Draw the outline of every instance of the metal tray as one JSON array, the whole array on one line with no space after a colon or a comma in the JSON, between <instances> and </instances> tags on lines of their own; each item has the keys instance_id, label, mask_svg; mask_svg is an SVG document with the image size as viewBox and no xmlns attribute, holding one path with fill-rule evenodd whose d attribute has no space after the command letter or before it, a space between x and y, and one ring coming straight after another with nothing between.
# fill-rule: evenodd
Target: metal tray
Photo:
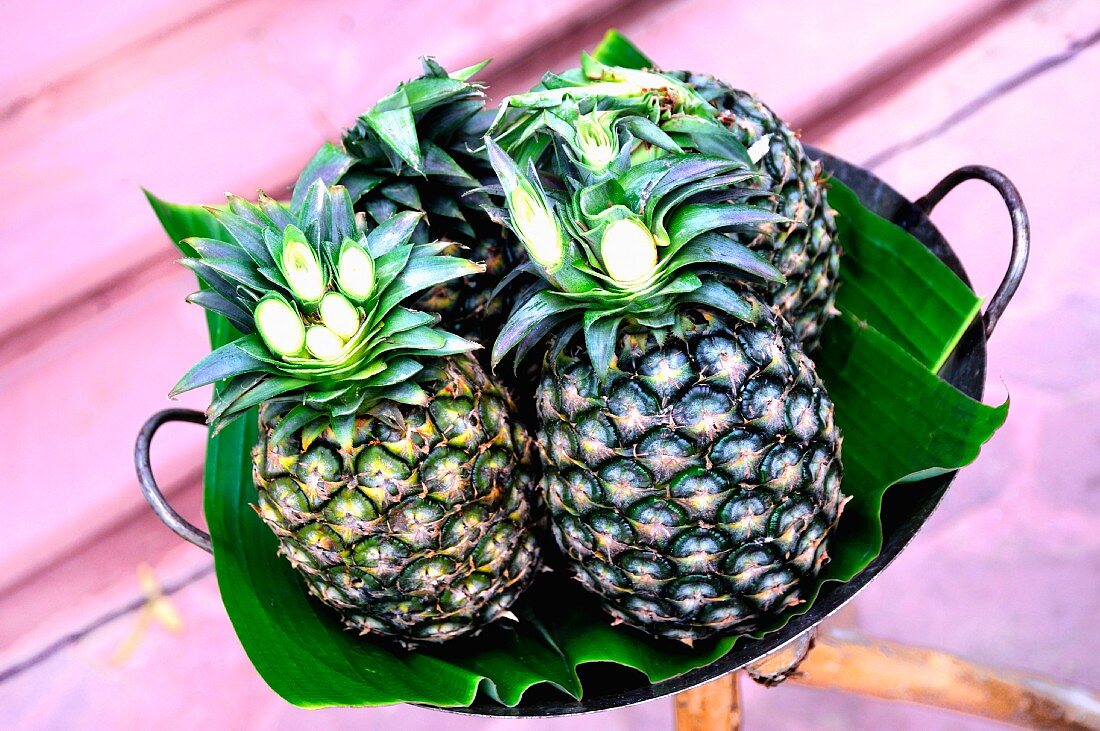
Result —
<instances>
[{"instance_id":1,"label":"metal tray","mask_svg":"<svg viewBox=\"0 0 1100 731\"><path fill-rule=\"evenodd\" d=\"M586 698L577 702L559 691L537 688L529 692L518 706L510 708L480 696L471 707L440 710L488 716L539 717L594 712L640 703L688 689L739 669L803 635L848 602L900 554L936 508L957 473L953 472L906 485L905 490L888 490L882 508L884 540L880 555L848 583L827 583L808 612L791 620L784 628L761 639L739 642L730 653L706 666L658 683L650 684L640 672L608 663L580 667ZM1027 214L1016 187L1002 173L984 166L965 166L949 174L925 196L911 203L872 173L812 147L809 152L821 160L827 172L853 189L867 207L909 231L970 286L968 276L952 248L928 218L932 210L946 194L964 181L974 179L988 183L1001 195L1011 215L1013 238L1009 268L981 318L973 322L942 369L939 376L973 398L981 399L984 390L987 341L1022 279L1028 256L1030 233ZM141 489L154 511L169 528L188 541L210 552L210 536L183 519L167 502L153 478L148 454L154 431L170 420L204 424L203 413L186 409L167 409L152 416L139 433L135 451L135 462Z\"/></svg>"}]
</instances>

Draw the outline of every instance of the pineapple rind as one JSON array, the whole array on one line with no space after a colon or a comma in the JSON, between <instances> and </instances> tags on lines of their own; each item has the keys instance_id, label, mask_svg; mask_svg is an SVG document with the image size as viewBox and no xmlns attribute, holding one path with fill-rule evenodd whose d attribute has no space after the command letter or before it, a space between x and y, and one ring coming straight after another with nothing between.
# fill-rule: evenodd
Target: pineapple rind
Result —
<instances>
[{"instance_id":1,"label":"pineapple rind","mask_svg":"<svg viewBox=\"0 0 1100 731\"><path fill-rule=\"evenodd\" d=\"M258 492L257 511L279 539L281 552L303 575L312 594L340 612L347 626L363 634L386 636L406 645L447 640L479 632L484 626L505 615L538 567L538 548L532 531L529 506L532 483L528 437L508 416L512 406L506 393L492 383L470 356L448 358L431 367L421 384L432 396L426 408L387 402L356 417L351 444L341 444L330 423L306 444L301 429L280 442L271 438L288 407L269 403L260 410L260 441L253 451L254 477Z\"/></svg>"},{"instance_id":2,"label":"pineapple rind","mask_svg":"<svg viewBox=\"0 0 1100 731\"><path fill-rule=\"evenodd\" d=\"M750 633L778 611L804 601L806 586L827 561L827 540L837 523L844 501L841 491L841 438L833 419L833 406L810 362L786 325L772 314L759 324L740 322L703 310L686 310L661 345L653 330L623 333L609 379L601 383L583 351L573 346L545 365L537 399L541 424L538 441L545 473L541 483L549 508L555 537L577 580L600 599L615 620L657 636L688 642L712 636Z\"/></svg>"}]
</instances>

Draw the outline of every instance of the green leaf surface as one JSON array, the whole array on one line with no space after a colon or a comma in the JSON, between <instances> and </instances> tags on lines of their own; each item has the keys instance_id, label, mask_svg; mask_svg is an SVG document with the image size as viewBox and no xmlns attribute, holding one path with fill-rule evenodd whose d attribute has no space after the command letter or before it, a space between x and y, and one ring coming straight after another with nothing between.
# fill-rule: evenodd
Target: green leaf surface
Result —
<instances>
[{"instance_id":1,"label":"green leaf surface","mask_svg":"<svg viewBox=\"0 0 1100 731\"><path fill-rule=\"evenodd\" d=\"M826 574L846 580L867 565L881 550L882 532L879 510L885 489L912 476L956 469L975 460L981 447L1004 422L1009 404L993 407L976 402L936 377L930 370L876 329L845 312L826 326L821 349L814 355L818 371L834 403L837 423L843 434L844 493L853 496L841 523L842 532L829 542L833 559Z\"/></svg>"},{"instance_id":2,"label":"green leaf surface","mask_svg":"<svg viewBox=\"0 0 1100 731\"><path fill-rule=\"evenodd\" d=\"M410 89L412 85L406 85L381 101L361 117L387 146L396 155L415 170L419 171L421 167L421 154L410 100L406 92Z\"/></svg>"},{"instance_id":3,"label":"green leaf surface","mask_svg":"<svg viewBox=\"0 0 1100 731\"><path fill-rule=\"evenodd\" d=\"M276 552L276 540L250 506L255 500L249 453L258 435L254 410L211 438L207 454L204 501L223 601L242 645L264 680L289 702L305 707L415 702L444 707L467 706L481 693L506 705L516 705L530 687L545 683L576 699L584 696L576 668L585 663L615 663L642 671L654 683L713 662L734 647L734 638L698 643L693 649L611 625L590 596L561 574L543 574L514 609L521 622L495 625L476 637L412 652L344 631L336 614L308 596L300 576ZM967 465L1006 417L1007 405L991 408L967 397L934 375L933 367L949 353L976 306L953 293L963 286L943 264L912 249L914 242L892 233L834 183L830 199L841 214L842 271L841 315L827 324L821 349L813 357L836 405L836 419L844 434L844 492L851 497L829 546L832 560L798 612L807 611L824 581L846 581L865 568L881 549L882 531L879 515L883 494L893 484ZM175 242L190 235L217 238L208 215L157 201L158 213ZM226 321L215 315L210 333L215 348L238 337ZM552 305L532 319L532 325L558 311ZM795 613L779 617L766 631L781 628ZM918 336L908 331L916 321L929 325ZM949 294L941 296L928 292L934 286ZM870 303L890 303L876 310Z\"/></svg>"},{"instance_id":4,"label":"green leaf surface","mask_svg":"<svg viewBox=\"0 0 1100 731\"><path fill-rule=\"evenodd\" d=\"M924 365L937 372L980 309L981 301L962 281L911 234L864 207L853 191L835 179L829 182L828 202L837 212L838 237L844 249L842 282L836 301L837 308L866 322L897 343Z\"/></svg>"},{"instance_id":5,"label":"green leaf surface","mask_svg":"<svg viewBox=\"0 0 1100 731\"><path fill-rule=\"evenodd\" d=\"M354 158L341 148L330 142L326 142L322 146L308 163L301 173L294 187L292 194L292 207L296 208L301 205L311 185L317 180L321 180L325 186L336 184L354 163Z\"/></svg>"},{"instance_id":6,"label":"green leaf surface","mask_svg":"<svg viewBox=\"0 0 1100 731\"><path fill-rule=\"evenodd\" d=\"M176 395L192 389L241 374L263 368L265 364L233 343L229 343L212 351L204 357L185 374L173 389L170 395Z\"/></svg>"},{"instance_id":7,"label":"green leaf surface","mask_svg":"<svg viewBox=\"0 0 1100 731\"><path fill-rule=\"evenodd\" d=\"M616 29L609 29L593 52L592 57L603 64L635 69L652 68L656 65L639 49Z\"/></svg>"},{"instance_id":8,"label":"green leaf surface","mask_svg":"<svg viewBox=\"0 0 1100 731\"><path fill-rule=\"evenodd\" d=\"M681 246L704 233L715 231L744 230L752 230L761 225L785 221L781 216L751 205L739 204L728 204L718 207L699 204L687 204L678 209L669 222L670 246L675 249ZM777 274L770 271L771 280L775 281ZM773 269L765 263L764 271Z\"/></svg>"},{"instance_id":9,"label":"green leaf surface","mask_svg":"<svg viewBox=\"0 0 1100 731\"><path fill-rule=\"evenodd\" d=\"M255 328L252 313L248 311L211 289L201 289L187 297L186 301L203 307L225 317L243 332L252 332Z\"/></svg>"},{"instance_id":10,"label":"green leaf surface","mask_svg":"<svg viewBox=\"0 0 1100 731\"><path fill-rule=\"evenodd\" d=\"M230 240L228 232L208 208L200 206L175 204L162 200L144 188L143 192L173 244L184 257L195 257L198 253L183 240L194 237L208 238L223 241ZM206 316L208 328L212 334L220 322L231 328L223 316L207 311ZM200 287L207 290L208 284L200 280ZM216 345L212 343L213 349L225 343ZM228 297L223 294L226 299L233 299Z\"/></svg>"}]
</instances>

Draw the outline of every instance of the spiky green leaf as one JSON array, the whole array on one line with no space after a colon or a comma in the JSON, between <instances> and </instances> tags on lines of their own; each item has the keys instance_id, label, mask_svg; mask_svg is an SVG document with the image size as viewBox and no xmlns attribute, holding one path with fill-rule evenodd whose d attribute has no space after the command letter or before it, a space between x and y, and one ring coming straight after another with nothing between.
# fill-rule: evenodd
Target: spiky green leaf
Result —
<instances>
[{"instance_id":1,"label":"spiky green leaf","mask_svg":"<svg viewBox=\"0 0 1100 731\"><path fill-rule=\"evenodd\" d=\"M235 343L230 343L214 350L205 356L188 371L170 391L169 396L173 397L181 393L245 373L271 370L269 366L248 353ZM253 338L256 336L246 336L246 338Z\"/></svg>"},{"instance_id":2,"label":"spiky green leaf","mask_svg":"<svg viewBox=\"0 0 1100 731\"><path fill-rule=\"evenodd\" d=\"M326 142L315 154L301 172L292 192L291 206L296 209L300 207L308 189L317 181L321 181L325 187L338 183L354 162L354 158L341 148L330 142Z\"/></svg>"}]
</instances>

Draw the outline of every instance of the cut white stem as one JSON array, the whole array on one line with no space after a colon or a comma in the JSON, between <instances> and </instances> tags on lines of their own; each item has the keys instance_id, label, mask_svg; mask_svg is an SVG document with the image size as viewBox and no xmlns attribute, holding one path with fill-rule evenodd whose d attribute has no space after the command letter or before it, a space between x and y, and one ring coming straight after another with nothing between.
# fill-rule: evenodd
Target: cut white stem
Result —
<instances>
[{"instance_id":1,"label":"cut white stem","mask_svg":"<svg viewBox=\"0 0 1100 731\"><path fill-rule=\"evenodd\" d=\"M259 301L254 311L254 318L257 329L264 342L272 352L281 356L292 356L302 351L306 338L305 327L295 308L280 296L272 294Z\"/></svg>"},{"instance_id":2,"label":"cut white stem","mask_svg":"<svg viewBox=\"0 0 1100 731\"><path fill-rule=\"evenodd\" d=\"M596 82L585 88L586 92L602 95L616 96L620 98L640 96L654 92L659 92L666 96L678 107L690 101L706 103L691 88L664 75L646 70L604 65L584 53L581 66L585 76ZM604 87L610 87L605 91Z\"/></svg>"},{"instance_id":3,"label":"cut white stem","mask_svg":"<svg viewBox=\"0 0 1100 731\"><path fill-rule=\"evenodd\" d=\"M353 304L343 295L337 292L328 292L322 299L319 307L321 319L326 326L344 340L351 338L358 331L360 324L359 313Z\"/></svg>"},{"instance_id":4,"label":"cut white stem","mask_svg":"<svg viewBox=\"0 0 1100 731\"><path fill-rule=\"evenodd\" d=\"M594 111L590 114L582 115L578 118L576 139L579 154L585 165L595 172L600 172L606 169L615 157L617 153L612 131L603 124L598 112Z\"/></svg>"},{"instance_id":5,"label":"cut white stem","mask_svg":"<svg viewBox=\"0 0 1100 731\"><path fill-rule=\"evenodd\" d=\"M528 189L525 184L522 183L511 192L509 199L513 225L533 260L546 270L553 271L561 264L564 256L564 243L561 229L545 202Z\"/></svg>"},{"instance_id":6,"label":"cut white stem","mask_svg":"<svg viewBox=\"0 0 1100 731\"><path fill-rule=\"evenodd\" d=\"M373 259L365 249L350 239L346 239L341 247L338 257L337 272L337 281L342 292L355 301L363 301L369 298L373 290L375 281L375 268Z\"/></svg>"},{"instance_id":7,"label":"cut white stem","mask_svg":"<svg viewBox=\"0 0 1100 731\"><path fill-rule=\"evenodd\" d=\"M752 162L756 165L766 155L770 148L771 140L771 135L764 135L748 148L747 152Z\"/></svg>"},{"instance_id":8,"label":"cut white stem","mask_svg":"<svg viewBox=\"0 0 1100 731\"><path fill-rule=\"evenodd\" d=\"M339 359L342 355L344 342L337 334L324 325L311 325L306 332L305 339L306 347L313 356L320 360L331 361Z\"/></svg>"},{"instance_id":9,"label":"cut white stem","mask_svg":"<svg viewBox=\"0 0 1100 731\"><path fill-rule=\"evenodd\" d=\"M608 225L602 236L600 255L608 275L618 283L627 286L641 283L651 276L657 264L657 248L655 239L646 227L639 221L629 218L623 218L615 221Z\"/></svg>"},{"instance_id":10,"label":"cut white stem","mask_svg":"<svg viewBox=\"0 0 1100 731\"><path fill-rule=\"evenodd\" d=\"M304 241L290 240L285 242L282 254L281 269L294 296L304 303L318 303L325 291L324 274L316 254L311 246Z\"/></svg>"}]
</instances>

